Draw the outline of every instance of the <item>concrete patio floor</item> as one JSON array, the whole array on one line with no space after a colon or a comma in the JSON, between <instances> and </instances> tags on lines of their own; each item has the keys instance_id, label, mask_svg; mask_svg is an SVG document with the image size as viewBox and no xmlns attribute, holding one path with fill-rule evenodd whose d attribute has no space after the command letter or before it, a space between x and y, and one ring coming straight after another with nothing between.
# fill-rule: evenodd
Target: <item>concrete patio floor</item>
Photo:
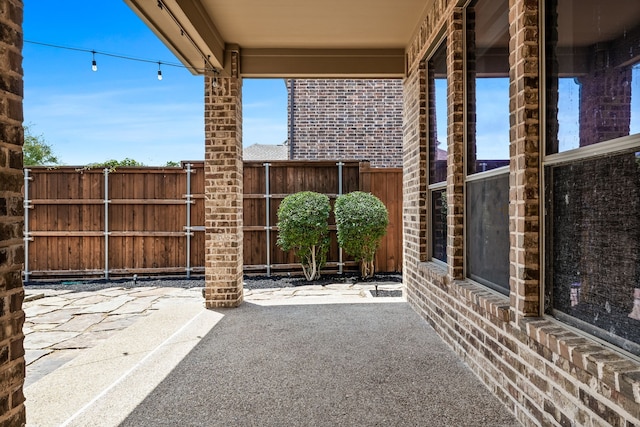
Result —
<instances>
[{"instance_id":1,"label":"concrete patio floor","mask_svg":"<svg viewBox=\"0 0 640 427\"><path fill-rule=\"evenodd\" d=\"M200 289L110 289L79 296L51 293L45 298L25 303L29 325L24 345L29 349L25 394L28 426L250 426L418 425L431 426L509 426L520 425L418 315L400 298L373 298L368 290L342 285L247 292L245 303L238 309L204 310ZM47 357L74 350L73 357L53 359L46 369ZM46 337L41 332L57 333L59 338ZM401 285L389 284L388 290ZM92 337L91 344L81 344Z\"/></svg>"}]
</instances>

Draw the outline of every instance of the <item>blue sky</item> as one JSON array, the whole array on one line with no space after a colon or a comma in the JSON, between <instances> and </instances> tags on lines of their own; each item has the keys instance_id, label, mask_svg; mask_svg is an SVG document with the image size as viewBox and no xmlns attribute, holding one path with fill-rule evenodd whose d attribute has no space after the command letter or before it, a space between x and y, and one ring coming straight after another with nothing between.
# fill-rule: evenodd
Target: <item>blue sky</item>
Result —
<instances>
[{"instance_id":1,"label":"blue sky","mask_svg":"<svg viewBox=\"0 0 640 427\"><path fill-rule=\"evenodd\" d=\"M505 78L483 78L476 81L476 114L477 119L476 152L479 160L502 160L509 159L509 80ZM446 86L448 82L444 79L435 79L436 101L437 139L440 143L439 149L446 150L447 132L447 93Z\"/></svg>"},{"instance_id":2,"label":"blue sky","mask_svg":"<svg viewBox=\"0 0 640 427\"><path fill-rule=\"evenodd\" d=\"M52 48L24 42L24 120L34 134L42 135L64 165L78 165L128 157L149 165L162 165L169 161L204 159L203 78L178 67L162 66L163 81L157 79L158 64L130 61L96 54L97 72L91 70L92 53ZM24 4L24 36L26 40L177 64L177 60L122 0L111 0L102 2L69 0L63 2L30 1ZM243 142L245 146L256 143L279 144L286 140L287 94L283 79L261 80L245 79L243 86Z\"/></svg>"}]
</instances>

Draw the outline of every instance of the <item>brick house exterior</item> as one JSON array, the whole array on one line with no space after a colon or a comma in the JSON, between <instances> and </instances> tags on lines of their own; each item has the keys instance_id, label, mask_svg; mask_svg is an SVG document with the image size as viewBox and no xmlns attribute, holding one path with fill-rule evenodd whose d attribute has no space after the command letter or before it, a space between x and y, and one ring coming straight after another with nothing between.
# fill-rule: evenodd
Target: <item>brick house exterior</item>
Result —
<instances>
[{"instance_id":1,"label":"brick house exterior","mask_svg":"<svg viewBox=\"0 0 640 427\"><path fill-rule=\"evenodd\" d=\"M464 158L471 159L476 155L465 147L465 122L475 117L474 106L464 104L465 90L472 94L474 87L464 85L464 71L473 72L474 62L465 59L464 47L473 49L473 40L465 37L465 26L474 20L473 10L466 10L453 1L437 1L431 7L418 35L408 49L409 71L404 83L404 204L405 208L404 279L408 301L510 409L524 425L546 425L631 426L640 423L640 364L637 358L620 353L545 313L552 313L550 300L543 301L544 280L542 264L546 260L548 270L562 253L552 258L542 253L543 231L542 219L544 190L540 185L543 170L541 141L543 128L550 134L558 128L557 118L550 113L558 99L551 82L547 83L547 121L540 104L542 50L538 48L543 42L543 0L510 0L505 11L509 32L508 64L510 120L509 142L510 163L508 175L509 267L507 293L501 294L469 278L465 209L471 208L465 203L472 181L467 181ZM446 48L446 65L448 116L448 151L445 186L446 204L446 254L444 263L433 259L430 239L433 217L430 209L428 171L433 150L429 149L427 128L432 121L428 112L433 82L428 59L442 42ZM599 257L616 245L600 241ZM631 253L637 269L638 258L633 243L625 249ZM589 203L596 199L595 191L610 191L601 186L592 188ZM588 115L582 114L580 130L588 129ZM467 126L467 141L475 131L472 124ZM580 221L603 221L587 214ZM627 126L626 132L614 131L616 137L630 134ZM624 120L623 108L618 107L616 115ZM637 232L637 221L631 221L632 233ZM619 274L620 280L629 281L630 275ZM576 239L568 235L572 246L575 251ZM632 290L625 294L629 301L633 300ZM609 122L599 129L614 129ZM583 100L581 109L588 108L588 100ZM614 80L622 87L618 71ZM604 160L592 172L607 165ZM583 137L581 144L591 144ZM598 135L598 142L607 139Z\"/></svg>"},{"instance_id":2,"label":"brick house exterior","mask_svg":"<svg viewBox=\"0 0 640 427\"><path fill-rule=\"evenodd\" d=\"M0 24L2 28L0 39L0 71L2 86L0 93L0 289L0 376L0 426L18 426L25 425L25 413L23 387L25 372L25 364L22 327L25 317L22 307L24 292L22 285L21 271L24 260L23 231L23 223L24 213L22 191L23 186L22 157L23 131L22 124L23 120L22 103L23 95L22 46L22 19L23 3L19 0L1 0L0 5Z\"/></svg>"},{"instance_id":3,"label":"brick house exterior","mask_svg":"<svg viewBox=\"0 0 640 427\"><path fill-rule=\"evenodd\" d=\"M638 224L625 218L638 218L638 181L621 192L613 185L589 185L601 179L616 180L618 170L640 172L640 133L619 122L636 113L623 86L632 82L620 70L634 64L634 77L640 61L640 6L636 0L507 0L480 0L490 19L476 21L475 3L450 0L425 0L419 22L407 18L406 28L417 28L399 56L402 67L378 59L398 56L358 51L277 51L288 46L274 44L265 50L250 49L243 61L243 48L223 42L208 48L226 70L219 78L206 71L205 84L206 277L205 300L207 307L235 307L242 303L242 76L297 77L317 78L351 73L361 78L373 74L403 76L404 259L403 276L407 301L459 355L487 386L525 426L640 426L640 362L637 342L611 341L613 336L640 331L640 258ZM2 339L0 349L2 376L0 407L2 425L24 425L22 382L24 374L20 270L22 255L21 152L22 93L20 57L22 1L2 0L0 17L3 27L2 73L3 81L0 152L0 266ZM476 243L468 238L467 198L477 183L498 177L506 181L507 254L507 278L501 292L469 276L469 248ZM478 89L474 77L482 73L507 79L509 167L474 177L465 166L477 153L465 146L476 134L475 118L484 112L465 100ZM596 139L577 138L580 144L563 154L554 147L561 126L559 76L585 77L579 109L590 113L579 118L581 131L597 126ZM614 314L620 288L628 300L619 319L625 328L612 327L604 334L559 315L557 301L592 307L602 302L602 318ZM438 148L431 145L433 93L438 93L437 79L446 80L446 180L430 183L430 169ZM587 201L589 211L608 204L611 195L628 199L603 215L572 216L569 225L577 229L571 240L572 258L562 261L563 241L569 234L561 226L566 216L550 212ZM180 27L170 20L155 20L150 12L147 21L178 49L200 61ZM476 36L475 30L490 30L495 16L503 17L506 30L495 49L475 50L485 39ZM210 34L216 17L203 15L204 7L183 10L203 33L202 40L221 41ZM445 260L434 260L432 230L444 227ZM559 37L559 27L568 23L587 24L580 37ZM570 282L556 275L567 268L565 264L584 265ZM137 9L160 14L156 2L129 0ZM575 184L581 197L555 197L566 183ZM618 234L618 239L589 240L601 229ZM318 46L318 40L305 40L296 33L298 45ZM278 9L272 20L297 18ZM601 114L612 101L618 103L615 114ZM574 6L561 21L558 12L563 5ZM593 265L607 262L605 272L589 271ZM588 249L599 244L607 247L592 255ZM586 46L562 45L567 42L584 41ZM636 214L619 217L617 209ZM610 75L602 69L621 68ZM605 119L590 123L591 116ZM600 85L587 81L599 77ZM258 2L243 2L250 8Z\"/></svg>"},{"instance_id":4,"label":"brick house exterior","mask_svg":"<svg viewBox=\"0 0 640 427\"><path fill-rule=\"evenodd\" d=\"M290 146L290 159L295 160L331 160L336 159L369 160L372 167L402 167L402 81L397 79L289 79L286 82L288 93L288 139Z\"/></svg>"}]
</instances>

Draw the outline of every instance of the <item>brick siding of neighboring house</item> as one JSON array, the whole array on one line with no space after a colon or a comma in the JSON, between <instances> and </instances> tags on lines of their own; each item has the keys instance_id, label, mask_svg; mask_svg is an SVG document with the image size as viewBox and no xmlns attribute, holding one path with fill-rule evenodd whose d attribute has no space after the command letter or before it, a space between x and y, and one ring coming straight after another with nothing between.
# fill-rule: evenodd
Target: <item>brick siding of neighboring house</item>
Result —
<instances>
[{"instance_id":1,"label":"brick siding of neighboring house","mask_svg":"<svg viewBox=\"0 0 640 427\"><path fill-rule=\"evenodd\" d=\"M25 413L23 389L25 366L22 326L24 322L24 314L22 307L24 296L21 275L21 271L24 260L23 231L23 223L24 213L22 191L23 184L22 159L23 130L22 126L23 118L22 101L23 97L22 44L22 34L23 2L18 0L1 0L0 5L0 23L2 30L0 37L0 73L2 84L0 99L0 329L2 333L0 337L0 426L20 426L25 424Z\"/></svg>"},{"instance_id":2,"label":"brick siding of neighboring house","mask_svg":"<svg viewBox=\"0 0 640 427\"><path fill-rule=\"evenodd\" d=\"M288 120L289 128L288 137L292 144L290 155L292 160L332 160L336 159L369 160L372 167L402 167L402 81L390 79L367 80L299 79L286 81L289 95Z\"/></svg>"}]
</instances>

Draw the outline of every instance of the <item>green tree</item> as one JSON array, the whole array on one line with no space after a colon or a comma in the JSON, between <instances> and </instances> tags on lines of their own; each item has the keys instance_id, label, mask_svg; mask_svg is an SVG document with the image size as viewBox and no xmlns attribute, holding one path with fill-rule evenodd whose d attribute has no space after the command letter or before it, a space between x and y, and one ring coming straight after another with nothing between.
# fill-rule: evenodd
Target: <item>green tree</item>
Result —
<instances>
[{"instance_id":1,"label":"green tree","mask_svg":"<svg viewBox=\"0 0 640 427\"><path fill-rule=\"evenodd\" d=\"M138 167L145 166L144 164L133 159L129 158L125 158L121 160L112 159L102 162L92 163L87 166L93 168L99 168L97 167L108 168L114 170L118 167Z\"/></svg>"},{"instance_id":2,"label":"green tree","mask_svg":"<svg viewBox=\"0 0 640 427\"><path fill-rule=\"evenodd\" d=\"M179 167L181 166L180 162L178 162L170 160L166 162L165 167Z\"/></svg>"},{"instance_id":3,"label":"green tree","mask_svg":"<svg viewBox=\"0 0 640 427\"><path fill-rule=\"evenodd\" d=\"M33 134L30 125L24 125L23 164L25 166L52 165L59 165L59 159L54 154L51 145L47 144L42 134L38 135Z\"/></svg>"},{"instance_id":4,"label":"green tree","mask_svg":"<svg viewBox=\"0 0 640 427\"><path fill-rule=\"evenodd\" d=\"M345 251L361 263L361 277L366 278L373 277L375 271L374 266L374 256L381 239L386 233L388 222L388 212L384 204L376 197L369 193L358 191L339 196L336 200L334 211L336 222L338 243Z\"/></svg>"},{"instance_id":5,"label":"green tree","mask_svg":"<svg viewBox=\"0 0 640 427\"><path fill-rule=\"evenodd\" d=\"M310 281L320 278L320 271L326 261L329 244L329 237L328 220L331 208L329 198L325 195L308 191L287 195L282 201L277 212L279 233L277 243L284 251L293 250L300 260L306 279Z\"/></svg>"}]
</instances>

